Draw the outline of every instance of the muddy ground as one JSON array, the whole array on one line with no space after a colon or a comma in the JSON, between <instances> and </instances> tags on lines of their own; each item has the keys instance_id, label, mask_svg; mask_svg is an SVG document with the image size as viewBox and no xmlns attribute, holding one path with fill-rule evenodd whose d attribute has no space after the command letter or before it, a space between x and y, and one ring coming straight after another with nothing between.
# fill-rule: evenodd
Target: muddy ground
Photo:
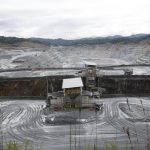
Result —
<instances>
[{"instance_id":1,"label":"muddy ground","mask_svg":"<svg viewBox=\"0 0 150 150\"><path fill-rule=\"evenodd\" d=\"M43 111L43 109L45 106L45 102L41 100L34 101L32 100L21 100L23 101L15 100L10 100L6 101L1 99L0 108L1 112L2 112L0 117L1 121L0 132L2 132L1 139L5 142L11 140L16 140L21 143L27 138L28 139L33 142L34 148L36 149L42 146L42 149L47 150L51 149L56 150L69 150L71 146L73 149L77 148L84 149L89 146L93 148L94 144L101 149L107 142L113 142L119 145L119 147L123 147L128 144L129 146L129 139L125 129L129 128L130 135L131 139L133 145L140 145L141 149L145 148L144 146L146 143L149 136L150 116L149 117L150 109L150 98L148 97L139 98L135 97L128 97L128 103L127 101L127 97L120 98L112 98L98 99L96 103L103 103L103 109L102 113L95 113L95 119L89 122L84 123L80 124L64 124L51 125L44 120L46 116ZM53 118L57 114L58 117L59 112L55 112ZM92 116L94 112L91 111Z\"/></svg>"}]
</instances>

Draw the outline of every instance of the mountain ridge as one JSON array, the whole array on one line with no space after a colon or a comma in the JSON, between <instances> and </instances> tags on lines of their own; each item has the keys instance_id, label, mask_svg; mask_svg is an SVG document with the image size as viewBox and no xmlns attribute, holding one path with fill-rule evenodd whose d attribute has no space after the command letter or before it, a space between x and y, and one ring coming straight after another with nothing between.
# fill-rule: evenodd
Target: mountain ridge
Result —
<instances>
[{"instance_id":1,"label":"mountain ridge","mask_svg":"<svg viewBox=\"0 0 150 150\"><path fill-rule=\"evenodd\" d=\"M35 43L44 45L49 46L66 46L81 45L88 44L86 45L99 44L104 44L109 43L113 44L118 43L125 43L123 44L130 43L137 43L142 41L147 40L150 42L150 34L137 34L129 36L114 35L116 36L100 37L87 38L75 39L71 39L69 40L60 38L56 39L38 38L35 37L31 38L26 38L10 37L0 36L0 44L7 44L16 46L20 43L25 42L29 42L35 44Z\"/></svg>"}]
</instances>

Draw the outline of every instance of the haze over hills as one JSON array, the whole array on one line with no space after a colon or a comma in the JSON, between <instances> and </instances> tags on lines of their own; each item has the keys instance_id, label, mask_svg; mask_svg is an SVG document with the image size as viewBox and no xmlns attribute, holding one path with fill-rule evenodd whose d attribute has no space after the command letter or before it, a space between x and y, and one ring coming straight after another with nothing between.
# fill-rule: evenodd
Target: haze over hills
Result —
<instances>
[{"instance_id":1,"label":"haze over hills","mask_svg":"<svg viewBox=\"0 0 150 150\"><path fill-rule=\"evenodd\" d=\"M137 34L139 35L134 35L126 37L120 36L119 35L115 36L104 37L88 38L78 39L74 40L56 39L29 38L28 39L12 37L6 37L0 36L0 69L24 68L41 68L50 67L54 68L61 67L83 67L86 61L91 61L96 63L101 66L111 65L132 64L150 64L150 34Z\"/></svg>"}]
</instances>

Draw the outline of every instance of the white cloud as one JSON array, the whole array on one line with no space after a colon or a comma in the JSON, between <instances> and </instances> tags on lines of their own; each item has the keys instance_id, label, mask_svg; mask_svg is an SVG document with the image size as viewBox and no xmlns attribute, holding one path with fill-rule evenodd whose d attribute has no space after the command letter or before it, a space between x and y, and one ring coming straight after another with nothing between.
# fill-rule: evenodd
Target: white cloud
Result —
<instances>
[{"instance_id":1,"label":"white cloud","mask_svg":"<svg viewBox=\"0 0 150 150\"><path fill-rule=\"evenodd\" d=\"M60 38L76 38L96 36L103 36L119 34L123 35L127 35L139 33L150 33L150 15L150 1L148 0L85 0L0 0L0 35L10 36L29 37L33 37Z\"/></svg>"}]
</instances>

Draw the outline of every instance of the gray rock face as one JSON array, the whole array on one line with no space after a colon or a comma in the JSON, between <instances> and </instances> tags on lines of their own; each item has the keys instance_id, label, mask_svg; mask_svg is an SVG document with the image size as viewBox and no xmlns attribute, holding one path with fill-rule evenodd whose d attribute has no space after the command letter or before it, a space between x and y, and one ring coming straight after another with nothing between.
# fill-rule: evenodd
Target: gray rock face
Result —
<instances>
[{"instance_id":1,"label":"gray rock face","mask_svg":"<svg viewBox=\"0 0 150 150\"><path fill-rule=\"evenodd\" d=\"M96 63L101 66L117 65L126 64L150 64L150 46L148 42L144 42L134 43L126 43L128 44L120 43L114 43L116 44L108 43L102 44L88 45L84 45L62 46L52 46L48 48L42 48L44 49L38 48L26 48L26 49L22 47L18 50L18 48L14 48L10 50L0 48L0 69L24 68L56 68L77 67L84 67L85 60L86 61L91 61Z\"/></svg>"}]
</instances>

